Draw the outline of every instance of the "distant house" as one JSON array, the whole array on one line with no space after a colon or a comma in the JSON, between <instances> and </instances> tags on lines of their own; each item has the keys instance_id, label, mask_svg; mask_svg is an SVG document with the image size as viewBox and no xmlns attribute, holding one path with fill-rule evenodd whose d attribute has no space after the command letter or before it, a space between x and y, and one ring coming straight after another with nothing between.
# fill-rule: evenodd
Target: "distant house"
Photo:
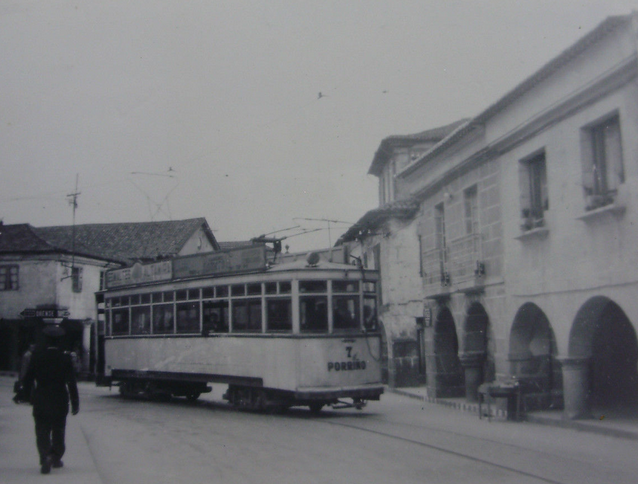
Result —
<instances>
[{"instance_id":1,"label":"distant house","mask_svg":"<svg viewBox=\"0 0 638 484\"><path fill-rule=\"evenodd\" d=\"M205 218L195 218L186 220L136 223L90 224L73 226L35 227L28 224L0 225L0 371L14 371L18 369L20 357L30 344L36 341L41 327L48 322L59 322L67 330L66 345L68 350L76 350L81 354L84 372L89 373L92 369L94 353L94 333L98 331L95 293L101 289L103 276L108 269L176 256L219 250L219 246Z\"/></svg>"}]
</instances>

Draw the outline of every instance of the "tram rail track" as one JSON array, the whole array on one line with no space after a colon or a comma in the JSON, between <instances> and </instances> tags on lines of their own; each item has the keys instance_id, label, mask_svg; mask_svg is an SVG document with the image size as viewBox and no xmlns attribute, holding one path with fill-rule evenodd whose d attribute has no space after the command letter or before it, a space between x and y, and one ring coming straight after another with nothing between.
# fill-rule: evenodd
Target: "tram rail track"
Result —
<instances>
[{"instance_id":1,"label":"tram rail track","mask_svg":"<svg viewBox=\"0 0 638 484\"><path fill-rule=\"evenodd\" d=\"M543 482L550 484L567 484L567 483L548 478L519 469L494 462L489 460L453 450L440 446L425 442L396 435L390 433L367 428L341 422L323 421L323 423L357 430L379 436L392 439L399 441L408 443L433 450L481 464L490 466L516 475L528 477Z\"/></svg>"}]
</instances>

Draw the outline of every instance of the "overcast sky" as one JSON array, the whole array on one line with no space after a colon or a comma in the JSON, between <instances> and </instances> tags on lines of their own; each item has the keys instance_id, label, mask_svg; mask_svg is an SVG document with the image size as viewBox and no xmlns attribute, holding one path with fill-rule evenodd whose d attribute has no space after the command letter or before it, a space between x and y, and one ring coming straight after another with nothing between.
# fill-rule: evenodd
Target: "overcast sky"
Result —
<instances>
[{"instance_id":1,"label":"overcast sky","mask_svg":"<svg viewBox=\"0 0 638 484\"><path fill-rule=\"evenodd\" d=\"M219 241L241 240L300 224L300 229L277 233L283 236L317 228L325 230L287 239L291 252L332 245L348 224L320 222L299 220L305 218L354 222L377 203L377 179L366 174L380 141L389 135L414 133L477 114L610 15L627 14L638 7L638 1L586 1L322 0L318 1L270 0L139 0L133 1L93 0L0 0L0 217L6 224L71 225L74 215L67 196L75 191L76 175L79 179L76 223L134 222L206 217Z\"/></svg>"}]
</instances>

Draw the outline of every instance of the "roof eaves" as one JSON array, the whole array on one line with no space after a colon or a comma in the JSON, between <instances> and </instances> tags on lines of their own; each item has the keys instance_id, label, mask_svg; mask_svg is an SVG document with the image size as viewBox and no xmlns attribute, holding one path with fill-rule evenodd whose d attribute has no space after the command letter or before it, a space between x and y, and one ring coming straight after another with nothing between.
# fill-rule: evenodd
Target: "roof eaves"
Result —
<instances>
[{"instance_id":1,"label":"roof eaves","mask_svg":"<svg viewBox=\"0 0 638 484\"><path fill-rule=\"evenodd\" d=\"M468 121L468 119L463 119L446 125L422 131L418 133L405 135L392 135L387 137L382 140L367 173L376 176L380 175L383 167L387 161L388 156L392 154L392 148L401 147L410 147L418 143L427 142L438 142L445 138L451 132L455 130L461 125Z\"/></svg>"},{"instance_id":2,"label":"roof eaves","mask_svg":"<svg viewBox=\"0 0 638 484\"><path fill-rule=\"evenodd\" d=\"M368 236L381 225L390 219L406 220L412 218L419 208L419 202L411 198L409 199L394 201L377 208L368 211L353 225L340 238L337 245L362 237Z\"/></svg>"}]
</instances>

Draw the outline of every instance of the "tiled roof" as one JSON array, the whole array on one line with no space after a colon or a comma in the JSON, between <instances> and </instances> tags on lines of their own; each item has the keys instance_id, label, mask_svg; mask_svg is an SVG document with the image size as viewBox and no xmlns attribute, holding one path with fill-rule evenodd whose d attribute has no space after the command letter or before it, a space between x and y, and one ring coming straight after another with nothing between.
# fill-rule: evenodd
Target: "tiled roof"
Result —
<instances>
[{"instance_id":1,"label":"tiled roof","mask_svg":"<svg viewBox=\"0 0 638 484\"><path fill-rule=\"evenodd\" d=\"M83 254L100 256L104 258L130 263L136 260L146 260L176 255L196 230L203 228L209 235L213 247L218 246L204 217L184 220L136 223L90 224L75 226L75 251ZM73 227L69 226L33 228L37 234L57 247L73 250Z\"/></svg>"},{"instance_id":2,"label":"tiled roof","mask_svg":"<svg viewBox=\"0 0 638 484\"><path fill-rule=\"evenodd\" d=\"M33 227L28 224L17 224L15 225L0 225L0 253L7 253L19 251L24 252L55 252L57 249L35 234Z\"/></svg>"},{"instance_id":3,"label":"tiled roof","mask_svg":"<svg viewBox=\"0 0 638 484\"><path fill-rule=\"evenodd\" d=\"M380 225L390 219L408 219L414 216L419 208L419 203L415 200L411 198L410 199L398 200L388 203L380 207L370 210L364 215L344 234L340 238L335 245L338 246L350 241L369 235L378 229Z\"/></svg>"},{"instance_id":4,"label":"tiled roof","mask_svg":"<svg viewBox=\"0 0 638 484\"><path fill-rule=\"evenodd\" d=\"M421 143L428 142L437 143L446 137L461 125L468 120L464 119L447 125L423 131L418 133L405 135L392 135L387 137L382 140L379 147L376 152L370 167L368 173L376 176L380 175L384 165L387 163L388 159L392 154L392 149L399 147L409 147Z\"/></svg>"},{"instance_id":5,"label":"tiled roof","mask_svg":"<svg viewBox=\"0 0 638 484\"><path fill-rule=\"evenodd\" d=\"M149 260L176 255L192 235L199 229L203 229L215 249L219 247L204 217L184 220L134 223L89 224L70 226L32 227L28 224L3 226L0 238L0 252L24 253L49 251L71 253L128 264L138 260Z\"/></svg>"}]
</instances>

